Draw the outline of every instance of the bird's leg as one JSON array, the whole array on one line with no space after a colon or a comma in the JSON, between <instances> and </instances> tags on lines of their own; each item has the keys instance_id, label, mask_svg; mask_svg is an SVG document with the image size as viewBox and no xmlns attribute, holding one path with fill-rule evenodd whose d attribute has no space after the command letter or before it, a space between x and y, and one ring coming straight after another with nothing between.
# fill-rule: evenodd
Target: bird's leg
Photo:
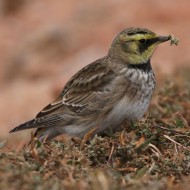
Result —
<instances>
[{"instance_id":1,"label":"bird's leg","mask_svg":"<svg viewBox=\"0 0 190 190\"><path fill-rule=\"evenodd\" d=\"M71 140L74 144L79 144L80 145L82 141L82 139L78 137L72 137Z\"/></svg>"},{"instance_id":2,"label":"bird's leg","mask_svg":"<svg viewBox=\"0 0 190 190\"><path fill-rule=\"evenodd\" d=\"M84 144L91 138L94 133L98 128L97 126L96 128L94 128L87 132L84 136L81 142L80 146L80 150L82 150L84 148Z\"/></svg>"},{"instance_id":3,"label":"bird's leg","mask_svg":"<svg viewBox=\"0 0 190 190\"><path fill-rule=\"evenodd\" d=\"M109 137L113 137L114 131L114 129L110 127L109 127L105 130L104 130L102 134Z\"/></svg>"}]
</instances>

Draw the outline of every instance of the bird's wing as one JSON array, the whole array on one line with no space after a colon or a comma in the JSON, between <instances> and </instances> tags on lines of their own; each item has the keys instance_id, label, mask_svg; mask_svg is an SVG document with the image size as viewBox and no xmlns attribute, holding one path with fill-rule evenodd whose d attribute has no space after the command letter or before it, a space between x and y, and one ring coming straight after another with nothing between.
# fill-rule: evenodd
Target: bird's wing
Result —
<instances>
[{"instance_id":1,"label":"bird's wing","mask_svg":"<svg viewBox=\"0 0 190 190\"><path fill-rule=\"evenodd\" d=\"M37 118L43 117L50 114L54 113L58 110L62 109L63 110L67 108L68 109L73 112L78 113L85 109L89 104L93 100L98 99L97 94L103 93L104 91L108 91L111 89L108 89L109 85L115 77L115 73L111 68L104 64L102 64L104 60L104 58L102 58L85 67L82 69L71 78L65 86L62 92L58 98L48 105L40 112L38 114L36 117Z\"/></svg>"},{"instance_id":2,"label":"bird's wing","mask_svg":"<svg viewBox=\"0 0 190 190\"><path fill-rule=\"evenodd\" d=\"M109 67L105 64L103 64L106 58L102 58L88 65L81 70L72 77L65 86L62 92L58 98L54 101L45 107L42 111L38 113L35 119L28 122L19 126L11 131L12 132L24 129L40 127L48 127L54 125L58 122L62 122L64 119L63 114L67 115L76 116L82 115L83 116L89 116L95 112L99 110L101 112L103 111L103 107L105 107L110 99L114 100L114 95L110 86L110 85L116 76L116 72ZM108 103L113 103L112 101Z\"/></svg>"}]
</instances>

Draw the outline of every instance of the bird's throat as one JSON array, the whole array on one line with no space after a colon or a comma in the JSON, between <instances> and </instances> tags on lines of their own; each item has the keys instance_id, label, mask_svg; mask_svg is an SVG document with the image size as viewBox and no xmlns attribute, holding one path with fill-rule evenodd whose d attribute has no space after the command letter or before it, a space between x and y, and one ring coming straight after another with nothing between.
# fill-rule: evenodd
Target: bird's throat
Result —
<instances>
[{"instance_id":1,"label":"bird's throat","mask_svg":"<svg viewBox=\"0 0 190 190\"><path fill-rule=\"evenodd\" d=\"M145 72L150 72L152 69L150 61L150 58L146 63L138 64L128 64L128 67L131 68L144 71Z\"/></svg>"}]
</instances>

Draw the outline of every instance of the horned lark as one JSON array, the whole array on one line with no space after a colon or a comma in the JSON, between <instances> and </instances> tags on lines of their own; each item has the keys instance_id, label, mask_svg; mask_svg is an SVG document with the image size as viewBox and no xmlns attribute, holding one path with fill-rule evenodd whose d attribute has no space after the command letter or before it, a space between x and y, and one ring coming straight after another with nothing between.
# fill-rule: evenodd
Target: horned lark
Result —
<instances>
[{"instance_id":1,"label":"horned lark","mask_svg":"<svg viewBox=\"0 0 190 190\"><path fill-rule=\"evenodd\" d=\"M78 72L69 80L58 98L48 105L40 112L37 114L36 118L22 124L10 131L13 132L31 128L37 128L35 135L41 142L45 139L49 140L61 134L67 134L71 136L76 136L81 138L90 131L94 130L94 134L100 133L108 128L116 129L125 121L135 121L143 117L143 114L147 111L155 86L155 77L151 65L150 60L156 46L161 43L172 39L171 35L165 36L159 36L147 29L141 28L128 28L119 33L115 38L106 56L93 62L82 69Z\"/></svg>"}]
</instances>

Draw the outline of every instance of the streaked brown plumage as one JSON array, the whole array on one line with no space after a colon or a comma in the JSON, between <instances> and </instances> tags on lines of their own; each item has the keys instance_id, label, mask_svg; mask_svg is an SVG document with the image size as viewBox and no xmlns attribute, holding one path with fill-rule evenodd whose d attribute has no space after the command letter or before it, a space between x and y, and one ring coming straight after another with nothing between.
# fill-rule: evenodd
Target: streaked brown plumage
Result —
<instances>
[{"instance_id":1,"label":"streaked brown plumage","mask_svg":"<svg viewBox=\"0 0 190 190\"><path fill-rule=\"evenodd\" d=\"M69 134L67 135L82 137L94 128L97 128L94 134L99 133L110 127L116 130L125 120L130 121L134 121L140 119L146 111L149 105L155 86L155 79L153 71L151 67L150 60L156 46L160 43L170 40L170 36L158 36L154 33L146 29L140 28L128 28L117 35L113 41L110 50L106 56L88 65L82 69L71 78L65 86L59 97L37 114L36 118L21 125L13 129L12 132L30 128L37 128L35 135L42 141L45 137L49 140L61 134Z\"/></svg>"}]
</instances>

